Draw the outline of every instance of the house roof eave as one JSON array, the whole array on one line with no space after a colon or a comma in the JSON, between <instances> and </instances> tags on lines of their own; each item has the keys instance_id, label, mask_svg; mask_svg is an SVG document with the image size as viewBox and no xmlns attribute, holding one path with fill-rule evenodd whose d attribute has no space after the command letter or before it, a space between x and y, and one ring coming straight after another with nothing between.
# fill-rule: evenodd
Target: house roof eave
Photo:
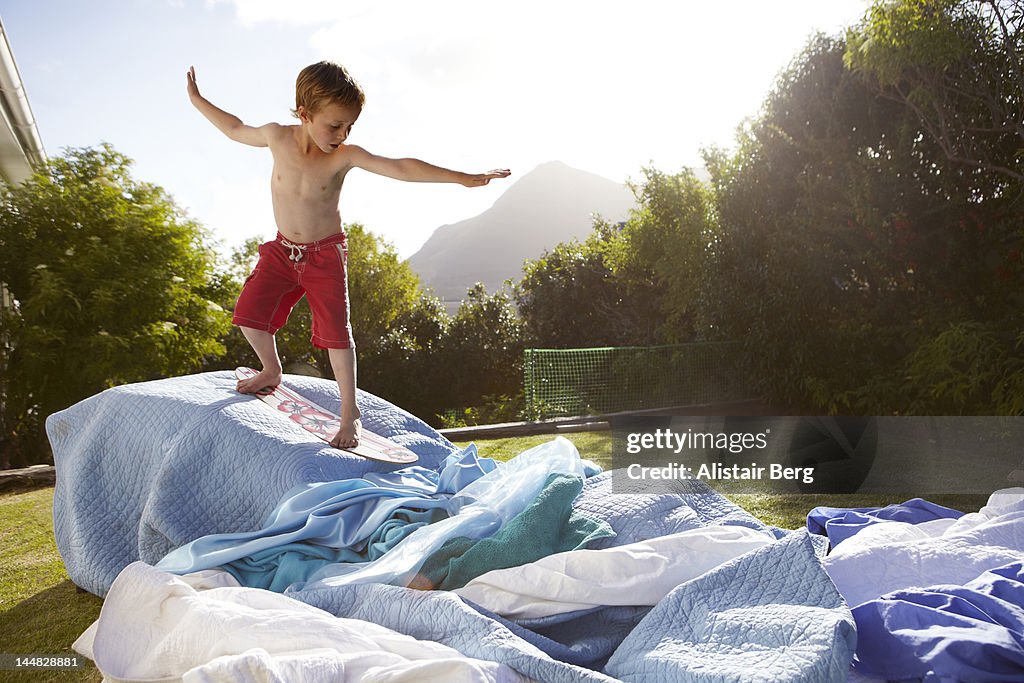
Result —
<instances>
[{"instance_id":1,"label":"house roof eave","mask_svg":"<svg viewBox=\"0 0 1024 683\"><path fill-rule=\"evenodd\" d=\"M18 184L30 176L34 167L45 163L46 155L20 74L3 23L0 19L0 120L0 175L10 182Z\"/></svg>"}]
</instances>

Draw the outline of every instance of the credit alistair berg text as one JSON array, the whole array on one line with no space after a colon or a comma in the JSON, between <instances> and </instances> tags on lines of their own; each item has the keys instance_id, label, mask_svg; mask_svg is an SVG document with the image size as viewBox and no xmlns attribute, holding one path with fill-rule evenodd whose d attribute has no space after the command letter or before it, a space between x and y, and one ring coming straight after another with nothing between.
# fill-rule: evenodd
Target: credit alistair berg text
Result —
<instances>
[{"instance_id":1,"label":"credit alistair berg text","mask_svg":"<svg viewBox=\"0 0 1024 683\"><path fill-rule=\"evenodd\" d=\"M742 466L737 464L725 465L718 463L703 464L696 468L674 463L659 467L645 467L635 463L626 468L627 477L633 480L709 480L716 481L739 480L801 481L807 484L814 483L814 467L786 467L779 464L772 464L766 467L758 466L756 462Z\"/></svg>"}]
</instances>

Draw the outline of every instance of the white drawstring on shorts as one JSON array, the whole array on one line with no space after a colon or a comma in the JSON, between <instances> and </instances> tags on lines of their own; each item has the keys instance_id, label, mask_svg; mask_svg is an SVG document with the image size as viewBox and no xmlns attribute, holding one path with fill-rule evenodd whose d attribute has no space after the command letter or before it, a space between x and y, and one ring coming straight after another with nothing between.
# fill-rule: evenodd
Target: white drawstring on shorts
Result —
<instances>
[{"instance_id":1,"label":"white drawstring on shorts","mask_svg":"<svg viewBox=\"0 0 1024 683\"><path fill-rule=\"evenodd\" d=\"M283 239L279 240L282 245L290 250L289 259L298 262L302 260L305 251L308 245L295 244Z\"/></svg>"}]
</instances>

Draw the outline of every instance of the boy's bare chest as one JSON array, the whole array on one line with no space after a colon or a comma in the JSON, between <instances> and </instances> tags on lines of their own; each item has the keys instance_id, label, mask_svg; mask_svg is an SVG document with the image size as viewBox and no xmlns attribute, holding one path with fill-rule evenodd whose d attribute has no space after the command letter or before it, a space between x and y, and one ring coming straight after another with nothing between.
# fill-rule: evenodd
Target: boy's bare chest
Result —
<instances>
[{"instance_id":1,"label":"boy's bare chest","mask_svg":"<svg viewBox=\"0 0 1024 683\"><path fill-rule=\"evenodd\" d=\"M277 149L273 154L274 162L271 183L273 193L282 198L330 201L337 201L343 181L344 173L338 170L337 163L325 156L313 159L305 158L300 154Z\"/></svg>"}]
</instances>

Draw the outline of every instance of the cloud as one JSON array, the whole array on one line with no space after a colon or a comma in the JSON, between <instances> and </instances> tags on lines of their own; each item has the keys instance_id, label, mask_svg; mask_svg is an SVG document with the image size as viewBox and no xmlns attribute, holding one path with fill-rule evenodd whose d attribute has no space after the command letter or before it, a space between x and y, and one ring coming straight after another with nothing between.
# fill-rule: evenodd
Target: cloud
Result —
<instances>
[{"instance_id":1,"label":"cloud","mask_svg":"<svg viewBox=\"0 0 1024 683\"><path fill-rule=\"evenodd\" d=\"M259 23L276 23L290 25L311 25L334 22L359 13L362 8L370 6L368 2L339 2L335 0L298 0L286 3L275 0L207 0L207 5L227 4L235 6L237 19L244 25L253 25Z\"/></svg>"},{"instance_id":2,"label":"cloud","mask_svg":"<svg viewBox=\"0 0 1024 683\"><path fill-rule=\"evenodd\" d=\"M56 58L51 57L42 61L35 63L35 68L42 73L55 73L60 71L64 66L64 62Z\"/></svg>"}]
</instances>

